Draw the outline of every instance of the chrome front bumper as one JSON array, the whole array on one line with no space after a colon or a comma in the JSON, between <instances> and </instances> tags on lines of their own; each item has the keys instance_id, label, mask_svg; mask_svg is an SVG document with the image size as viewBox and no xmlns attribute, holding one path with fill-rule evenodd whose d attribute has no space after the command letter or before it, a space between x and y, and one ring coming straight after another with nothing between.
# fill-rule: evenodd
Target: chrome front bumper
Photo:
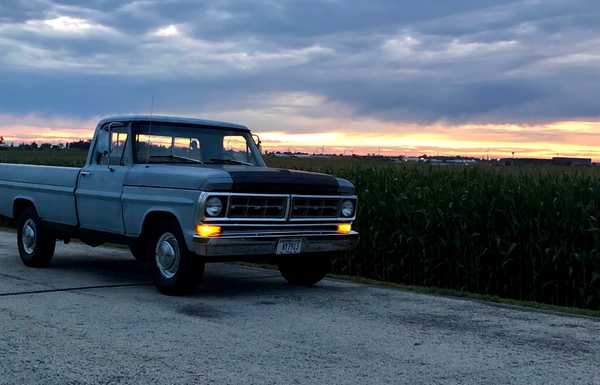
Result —
<instances>
[{"instance_id":1,"label":"chrome front bumper","mask_svg":"<svg viewBox=\"0 0 600 385\"><path fill-rule=\"evenodd\" d=\"M317 234L293 233L263 235L259 234L235 235L225 235L217 237L206 237L194 236L194 252L199 255L207 257L259 256L266 255L275 255L277 244L280 239L302 239L302 253L334 252L351 250L355 248L359 240L359 233L352 231L347 234L342 234L334 232L330 232Z\"/></svg>"}]
</instances>

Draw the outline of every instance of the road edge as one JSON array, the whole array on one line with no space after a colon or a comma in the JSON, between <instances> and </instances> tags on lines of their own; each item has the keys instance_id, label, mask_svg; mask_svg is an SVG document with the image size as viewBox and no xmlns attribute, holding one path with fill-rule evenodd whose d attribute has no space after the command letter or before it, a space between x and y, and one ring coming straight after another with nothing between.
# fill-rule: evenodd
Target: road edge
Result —
<instances>
[{"instance_id":1,"label":"road edge","mask_svg":"<svg viewBox=\"0 0 600 385\"><path fill-rule=\"evenodd\" d=\"M488 295L435 287L415 286L396 283L355 276L351 276L336 274L328 274L326 278L334 281L356 283L374 287L401 290L408 292L446 298L470 300L494 306L524 311L535 311L549 314L575 316L589 319L600 322L600 310L596 310L566 307L546 304L530 301L519 300ZM274 270L278 270L275 266L264 264L260 264L245 262L234 262L235 264L249 268Z\"/></svg>"}]
</instances>

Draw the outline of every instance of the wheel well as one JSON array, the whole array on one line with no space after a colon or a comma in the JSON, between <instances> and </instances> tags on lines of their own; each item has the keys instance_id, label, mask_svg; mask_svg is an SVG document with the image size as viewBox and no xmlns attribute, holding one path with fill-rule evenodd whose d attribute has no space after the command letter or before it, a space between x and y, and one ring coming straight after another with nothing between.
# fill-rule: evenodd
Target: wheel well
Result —
<instances>
[{"instance_id":1,"label":"wheel well","mask_svg":"<svg viewBox=\"0 0 600 385\"><path fill-rule=\"evenodd\" d=\"M164 212L160 211L161 212L152 212L147 214L144 220L141 233L140 238L142 238L150 232L153 227L160 223L169 221L173 221L179 225L181 230L181 227L177 218L174 214L168 212Z\"/></svg>"},{"instance_id":2,"label":"wheel well","mask_svg":"<svg viewBox=\"0 0 600 385\"><path fill-rule=\"evenodd\" d=\"M22 213L28 208L31 208L35 210L35 205L30 200L24 199L16 199L13 205L13 219L17 220Z\"/></svg>"}]
</instances>

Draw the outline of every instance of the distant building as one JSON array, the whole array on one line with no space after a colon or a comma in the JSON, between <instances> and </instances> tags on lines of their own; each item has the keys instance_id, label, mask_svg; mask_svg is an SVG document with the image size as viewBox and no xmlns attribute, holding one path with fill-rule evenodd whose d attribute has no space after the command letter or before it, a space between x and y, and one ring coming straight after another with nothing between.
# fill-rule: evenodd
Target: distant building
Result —
<instances>
[{"instance_id":1,"label":"distant building","mask_svg":"<svg viewBox=\"0 0 600 385\"><path fill-rule=\"evenodd\" d=\"M561 157L553 157L552 160L552 164L556 165L565 166L591 166L592 164L592 159L590 158L581 158Z\"/></svg>"},{"instance_id":2,"label":"distant building","mask_svg":"<svg viewBox=\"0 0 600 385\"><path fill-rule=\"evenodd\" d=\"M551 159L531 158L505 158L498 160L501 165L513 166L534 165L545 165L568 166L592 166L592 159L588 158L581 158L559 157L555 157Z\"/></svg>"},{"instance_id":3,"label":"distant building","mask_svg":"<svg viewBox=\"0 0 600 385\"><path fill-rule=\"evenodd\" d=\"M423 160L423 158L411 156L407 156L403 158L403 161L408 162L422 162Z\"/></svg>"},{"instance_id":4,"label":"distant building","mask_svg":"<svg viewBox=\"0 0 600 385\"><path fill-rule=\"evenodd\" d=\"M503 158L499 160L500 165L513 166L537 165L547 165L552 164L551 159L531 158Z\"/></svg>"},{"instance_id":5,"label":"distant building","mask_svg":"<svg viewBox=\"0 0 600 385\"><path fill-rule=\"evenodd\" d=\"M423 155L419 157L405 157L402 159L406 162L421 162L433 164L454 165L468 165L475 164L480 162L480 160L475 158L470 157L454 156L431 156Z\"/></svg>"}]
</instances>

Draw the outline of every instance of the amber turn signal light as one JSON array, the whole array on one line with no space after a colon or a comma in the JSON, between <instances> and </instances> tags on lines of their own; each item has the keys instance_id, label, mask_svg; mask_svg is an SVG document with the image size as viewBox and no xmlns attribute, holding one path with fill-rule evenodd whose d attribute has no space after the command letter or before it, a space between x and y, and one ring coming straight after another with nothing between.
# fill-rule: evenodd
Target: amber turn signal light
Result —
<instances>
[{"instance_id":1,"label":"amber turn signal light","mask_svg":"<svg viewBox=\"0 0 600 385\"><path fill-rule=\"evenodd\" d=\"M220 226L212 225L202 224L196 226L196 233L201 236L204 237L216 237L220 235L221 233L221 228Z\"/></svg>"},{"instance_id":2,"label":"amber turn signal light","mask_svg":"<svg viewBox=\"0 0 600 385\"><path fill-rule=\"evenodd\" d=\"M338 224L337 227L337 232L342 234L346 234L350 233L352 229L352 225L350 224Z\"/></svg>"}]
</instances>

